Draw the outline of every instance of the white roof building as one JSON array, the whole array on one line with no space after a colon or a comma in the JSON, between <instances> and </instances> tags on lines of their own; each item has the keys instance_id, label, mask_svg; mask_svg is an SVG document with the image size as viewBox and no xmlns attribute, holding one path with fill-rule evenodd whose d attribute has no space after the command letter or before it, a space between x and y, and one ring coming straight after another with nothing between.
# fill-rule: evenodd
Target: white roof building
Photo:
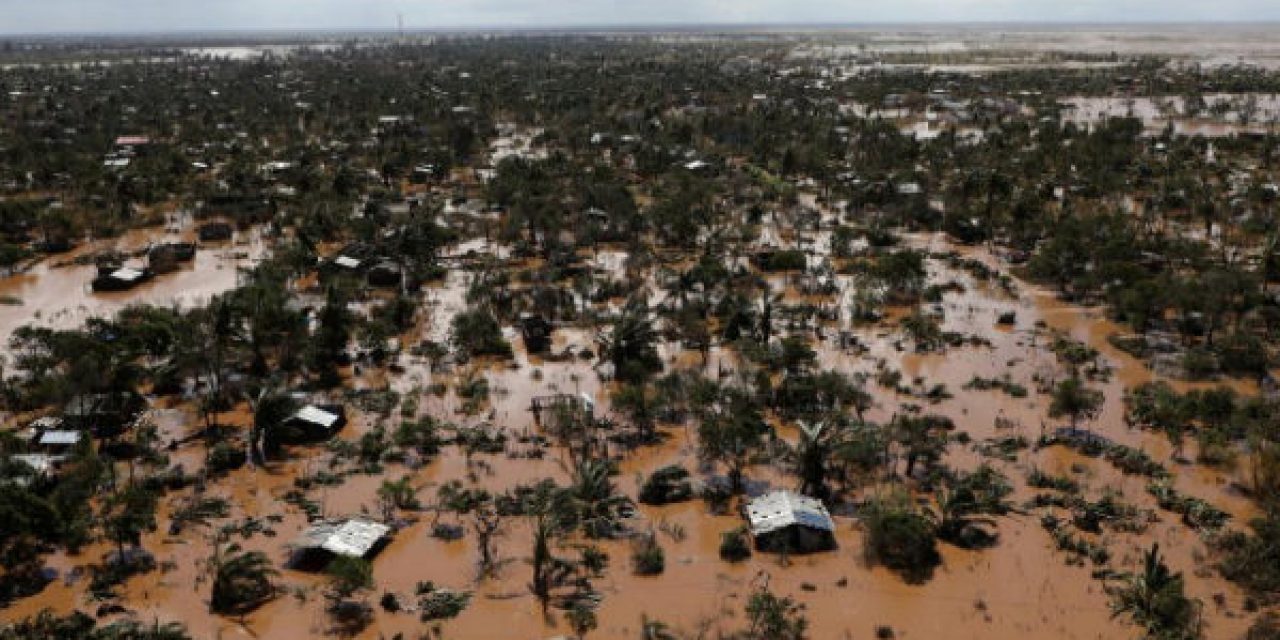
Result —
<instances>
[{"instance_id":1,"label":"white roof building","mask_svg":"<svg viewBox=\"0 0 1280 640\"><path fill-rule=\"evenodd\" d=\"M123 282L136 282L144 276L143 272L139 270L127 267L122 267L110 273L110 277Z\"/></svg>"},{"instance_id":2,"label":"white roof building","mask_svg":"<svg viewBox=\"0 0 1280 640\"><path fill-rule=\"evenodd\" d=\"M360 267L361 261L355 258L343 255L339 255L334 261L335 265L348 269L356 269Z\"/></svg>"},{"instance_id":3,"label":"white roof building","mask_svg":"<svg viewBox=\"0 0 1280 640\"><path fill-rule=\"evenodd\" d=\"M747 513L753 535L759 536L797 525L828 532L834 532L835 525L827 509L820 501L788 491L775 491L753 499L747 506Z\"/></svg>"},{"instance_id":4,"label":"white roof building","mask_svg":"<svg viewBox=\"0 0 1280 640\"><path fill-rule=\"evenodd\" d=\"M365 557L390 531L390 526L365 520L352 519L342 522L330 522L313 525L304 531L294 546L301 549L319 549L338 555L353 557Z\"/></svg>"},{"instance_id":5,"label":"white roof building","mask_svg":"<svg viewBox=\"0 0 1280 640\"><path fill-rule=\"evenodd\" d=\"M333 413L312 405L307 405L294 414L293 420L305 422L318 425L326 429L330 429L337 423L340 418L338 414Z\"/></svg>"},{"instance_id":6,"label":"white roof building","mask_svg":"<svg viewBox=\"0 0 1280 640\"><path fill-rule=\"evenodd\" d=\"M44 446L73 446L80 441L81 432L72 430L50 430L41 434L37 444Z\"/></svg>"}]
</instances>

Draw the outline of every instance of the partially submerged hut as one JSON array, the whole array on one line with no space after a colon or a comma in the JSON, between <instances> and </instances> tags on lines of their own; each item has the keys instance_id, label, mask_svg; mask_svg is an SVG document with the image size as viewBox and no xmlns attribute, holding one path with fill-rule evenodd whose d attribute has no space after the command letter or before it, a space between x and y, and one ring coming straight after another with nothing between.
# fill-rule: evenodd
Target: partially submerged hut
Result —
<instances>
[{"instance_id":1,"label":"partially submerged hut","mask_svg":"<svg viewBox=\"0 0 1280 640\"><path fill-rule=\"evenodd\" d=\"M91 431L96 437L111 437L119 434L136 419L146 409L146 400L136 392L125 391L113 393L84 394L73 397L63 408L63 421L65 426L70 429Z\"/></svg>"},{"instance_id":2,"label":"partially submerged hut","mask_svg":"<svg viewBox=\"0 0 1280 640\"><path fill-rule=\"evenodd\" d=\"M295 568L320 569L336 556L359 558L368 558L376 554L387 543L390 527L384 524L363 519L353 518L341 521L329 521L316 523L307 528L289 547L294 551L289 564Z\"/></svg>"},{"instance_id":3,"label":"partially submerged hut","mask_svg":"<svg viewBox=\"0 0 1280 640\"><path fill-rule=\"evenodd\" d=\"M550 348L554 326L539 314L522 313L519 319L520 330L526 349L530 353L544 353Z\"/></svg>"},{"instance_id":4,"label":"partially submerged hut","mask_svg":"<svg viewBox=\"0 0 1280 640\"><path fill-rule=\"evenodd\" d=\"M189 262L194 259L197 246L193 243L163 243L151 246L147 253L147 261L149 269L156 273L169 273L176 270L180 263Z\"/></svg>"},{"instance_id":5,"label":"partially submerged hut","mask_svg":"<svg viewBox=\"0 0 1280 640\"><path fill-rule=\"evenodd\" d=\"M366 275L367 282L372 286L389 288L399 286L403 279L403 272L399 264L393 261L384 259L377 262L370 267Z\"/></svg>"},{"instance_id":6,"label":"partially submerged hut","mask_svg":"<svg viewBox=\"0 0 1280 640\"><path fill-rule=\"evenodd\" d=\"M794 553L804 553L834 549L836 545L834 536L835 525L826 507L818 500L788 491L774 491L751 500L746 507L746 513L757 549L764 551L784 551Z\"/></svg>"},{"instance_id":7,"label":"partially submerged hut","mask_svg":"<svg viewBox=\"0 0 1280 640\"><path fill-rule=\"evenodd\" d=\"M557 394L545 396L537 396L532 399L531 410L538 425L553 430L589 423L594 419L595 403L591 396L585 392L578 395L568 394Z\"/></svg>"},{"instance_id":8,"label":"partially submerged hut","mask_svg":"<svg viewBox=\"0 0 1280 640\"><path fill-rule=\"evenodd\" d=\"M337 433L346 424L345 411L340 405L324 405L306 404L282 423L284 428L280 438L282 442L316 442L328 439Z\"/></svg>"},{"instance_id":9,"label":"partially submerged hut","mask_svg":"<svg viewBox=\"0 0 1280 640\"><path fill-rule=\"evenodd\" d=\"M227 222L217 221L202 224L198 227L197 232L198 237L201 242L219 242L231 240L233 235L233 226Z\"/></svg>"},{"instance_id":10,"label":"partially submerged hut","mask_svg":"<svg viewBox=\"0 0 1280 640\"><path fill-rule=\"evenodd\" d=\"M91 283L92 289L96 292L108 292L128 290L149 279L151 275L149 270L126 267L101 269L98 276Z\"/></svg>"}]
</instances>

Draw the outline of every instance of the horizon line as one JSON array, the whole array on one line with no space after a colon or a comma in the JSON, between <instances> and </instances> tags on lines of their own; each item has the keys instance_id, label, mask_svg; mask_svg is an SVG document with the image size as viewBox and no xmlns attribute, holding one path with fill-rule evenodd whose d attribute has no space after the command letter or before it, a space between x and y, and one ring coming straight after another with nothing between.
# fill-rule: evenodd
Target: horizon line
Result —
<instances>
[{"instance_id":1,"label":"horizon line","mask_svg":"<svg viewBox=\"0 0 1280 640\"><path fill-rule=\"evenodd\" d=\"M376 26L324 27L256 27L188 28L93 31L92 30L0 32L0 40L23 38L152 38L206 36L267 36L300 35L325 36L358 35L505 34L536 33L542 34L607 33L772 33L801 32L876 31L891 28L923 30L934 29L984 29L1017 31L1044 28L1063 30L1083 28L1101 29L1168 28L1239 28L1253 30L1280 28L1280 18L1257 21L1227 20L1166 20L1060 21L1028 20L940 21L794 22L678 22L523 25L486 24L404 28Z\"/></svg>"}]
</instances>

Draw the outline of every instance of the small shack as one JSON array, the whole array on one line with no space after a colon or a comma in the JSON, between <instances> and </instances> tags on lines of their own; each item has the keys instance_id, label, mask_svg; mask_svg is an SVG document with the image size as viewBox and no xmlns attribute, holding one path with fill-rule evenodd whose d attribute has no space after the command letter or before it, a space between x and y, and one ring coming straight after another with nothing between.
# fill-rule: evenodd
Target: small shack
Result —
<instances>
[{"instance_id":1,"label":"small shack","mask_svg":"<svg viewBox=\"0 0 1280 640\"><path fill-rule=\"evenodd\" d=\"M112 437L120 433L135 420L146 409L146 400L135 392L85 394L73 397L63 408L63 423L69 429L90 431L97 437Z\"/></svg>"},{"instance_id":2,"label":"small shack","mask_svg":"<svg viewBox=\"0 0 1280 640\"><path fill-rule=\"evenodd\" d=\"M389 288L399 286L403 279L403 271L399 264L393 261L384 259L376 262L368 271L366 275L367 282L372 286Z\"/></svg>"},{"instance_id":3,"label":"small shack","mask_svg":"<svg viewBox=\"0 0 1280 640\"><path fill-rule=\"evenodd\" d=\"M119 267L114 269L102 270L96 278L91 283L92 289L96 292L111 292L128 290L149 279L150 271L124 267Z\"/></svg>"},{"instance_id":4,"label":"small shack","mask_svg":"<svg viewBox=\"0 0 1280 640\"><path fill-rule=\"evenodd\" d=\"M221 242L231 240L233 235L233 228L231 224L219 221L203 223L198 227L197 232L198 237L201 242Z\"/></svg>"},{"instance_id":5,"label":"small shack","mask_svg":"<svg viewBox=\"0 0 1280 640\"><path fill-rule=\"evenodd\" d=\"M534 416L535 423L551 430L556 430L576 425L587 424L594 420L595 403L591 396L585 392L578 395L568 394L559 394L544 396L537 396L532 399L531 410Z\"/></svg>"},{"instance_id":6,"label":"small shack","mask_svg":"<svg viewBox=\"0 0 1280 640\"><path fill-rule=\"evenodd\" d=\"M526 349L530 353L544 353L550 348L554 326L540 315L528 313L522 313L519 319L520 330Z\"/></svg>"},{"instance_id":7,"label":"small shack","mask_svg":"<svg viewBox=\"0 0 1280 640\"><path fill-rule=\"evenodd\" d=\"M79 443L82 435L80 431L68 430L47 430L40 434L37 443L42 452L51 455L65 455L73 451Z\"/></svg>"},{"instance_id":8,"label":"small shack","mask_svg":"<svg viewBox=\"0 0 1280 640\"><path fill-rule=\"evenodd\" d=\"M283 443L317 442L328 439L342 429L346 422L344 409L338 405L322 405L306 404L283 423L284 428L280 438Z\"/></svg>"},{"instance_id":9,"label":"small shack","mask_svg":"<svg viewBox=\"0 0 1280 640\"><path fill-rule=\"evenodd\" d=\"M785 551L791 553L805 553L835 549L835 525L826 507L818 500L788 491L774 491L751 500L746 507L746 513L757 549L763 551Z\"/></svg>"},{"instance_id":10,"label":"small shack","mask_svg":"<svg viewBox=\"0 0 1280 640\"><path fill-rule=\"evenodd\" d=\"M147 253L147 261L149 269L155 273L169 273L175 271L180 263L190 262L194 259L197 246L193 243L163 243L151 246Z\"/></svg>"},{"instance_id":11,"label":"small shack","mask_svg":"<svg viewBox=\"0 0 1280 640\"><path fill-rule=\"evenodd\" d=\"M308 527L290 546L293 551L289 566L305 570L320 570L336 556L368 558L376 554L387 543L390 527L384 524L367 520L353 518L342 521L319 522Z\"/></svg>"}]
</instances>

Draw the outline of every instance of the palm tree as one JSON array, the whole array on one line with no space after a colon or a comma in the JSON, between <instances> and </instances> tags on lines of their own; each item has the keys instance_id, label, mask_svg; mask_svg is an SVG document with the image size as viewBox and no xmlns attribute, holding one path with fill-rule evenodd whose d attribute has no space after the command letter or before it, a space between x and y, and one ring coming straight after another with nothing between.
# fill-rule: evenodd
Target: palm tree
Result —
<instances>
[{"instance_id":1,"label":"palm tree","mask_svg":"<svg viewBox=\"0 0 1280 640\"><path fill-rule=\"evenodd\" d=\"M95 640L190 640L191 638L183 624L178 622L160 623L157 619L150 626L136 621L121 621L100 629L91 636Z\"/></svg>"},{"instance_id":2,"label":"palm tree","mask_svg":"<svg viewBox=\"0 0 1280 640\"><path fill-rule=\"evenodd\" d=\"M542 606L544 616L547 612L553 589L560 585L572 572L572 567L565 561L555 556L552 547L553 541L560 535L561 529L558 516L543 511L536 516L533 528L533 554L529 561L534 572L529 587Z\"/></svg>"},{"instance_id":3,"label":"palm tree","mask_svg":"<svg viewBox=\"0 0 1280 640\"><path fill-rule=\"evenodd\" d=\"M583 459L576 464L572 471L572 482L569 488L570 495L575 504L585 532L589 537L607 537L613 533L617 526L621 510L631 505L631 500L627 497L619 494L610 477L612 470L608 462L594 459Z\"/></svg>"},{"instance_id":4,"label":"palm tree","mask_svg":"<svg viewBox=\"0 0 1280 640\"><path fill-rule=\"evenodd\" d=\"M264 386L256 395L248 395L247 397L253 410L253 422L249 445L251 455L255 463L260 464L265 461L265 455L276 453L279 447L278 428L296 411L296 404L292 398Z\"/></svg>"},{"instance_id":5,"label":"palm tree","mask_svg":"<svg viewBox=\"0 0 1280 640\"><path fill-rule=\"evenodd\" d=\"M937 537L960 547L973 547L993 537L978 527L995 527L995 522L992 518L980 515L984 512L972 492L964 489L956 490L943 485L935 492L936 510L926 511L927 515L933 520Z\"/></svg>"},{"instance_id":6,"label":"palm tree","mask_svg":"<svg viewBox=\"0 0 1280 640\"><path fill-rule=\"evenodd\" d=\"M671 631L669 625L661 621L650 619L646 616L642 616L641 636L641 640L677 640L677 636Z\"/></svg>"},{"instance_id":7,"label":"palm tree","mask_svg":"<svg viewBox=\"0 0 1280 640\"><path fill-rule=\"evenodd\" d=\"M1187 640L1200 637L1199 603L1186 597L1184 590L1184 580L1181 573L1172 572L1160 556L1158 543L1153 543L1151 549L1144 553L1143 570L1137 574L1129 575L1124 586L1110 590L1113 600L1111 606L1113 618L1124 615L1147 629L1149 638L1177 640Z\"/></svg>"},{"instance_id":8,"label":"palm tree","mask_svg":"<svg viewBox=\"0 0 1280 640\"><path fill-rule=\"evenodd\" d=\"M634 298L629 300L615 324L609 336L601 337L601 357L613 365L616 379L628 382L643 382L651 375L661 371L663 366L656 347L658 335L649 316L649 311L642 299Z\"/></svg>"},{"instance_id":9,"label":"palm tree","mask_svg":"<svg viewBox=\"0 0 1280 640\"><path fill-rule=\"evenodd\" d=\"M225 550L217 549L209 565L214 577L209 607L211 612L243 614L259 606L273 596L276 590L270 578L278 574L267 555L258 551L240 552L238 546L233 545Z\"/></svg>"}]
</instances>

